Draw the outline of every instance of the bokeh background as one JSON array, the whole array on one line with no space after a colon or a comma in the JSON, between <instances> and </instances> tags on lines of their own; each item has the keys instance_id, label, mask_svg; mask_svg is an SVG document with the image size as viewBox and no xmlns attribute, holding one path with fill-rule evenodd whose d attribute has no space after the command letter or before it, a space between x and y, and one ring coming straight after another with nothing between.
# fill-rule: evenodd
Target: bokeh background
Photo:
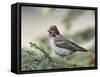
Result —
<instances>
[{"instance_id":1,"label":"bokeh background","mask_svg":"<svg viewBox=\"0 0 100 77\"><path fill-rule=\"evenodd\" d=\"M95 54L94 56L95 50L95 11L93 10L72 9L67 9L47 8L22 6L21 18L22 32L21 31L22 35L22 56L21 60L22 64L21 65L22 71L29 70L35 70L52 69L69 68L86 67L91 67L95 66ZM58 29L59 29L60 33L70 40L74 41L74 42L90 51L88 52L77 52L71 55L68 59L64 59L58 55L57 55L51 50L49 45L48 42L48 31L47 33L48 28L52 25L57 25ZM32 44L28 43L31 42L32 42Z\"/></svg>"}]
</instances>

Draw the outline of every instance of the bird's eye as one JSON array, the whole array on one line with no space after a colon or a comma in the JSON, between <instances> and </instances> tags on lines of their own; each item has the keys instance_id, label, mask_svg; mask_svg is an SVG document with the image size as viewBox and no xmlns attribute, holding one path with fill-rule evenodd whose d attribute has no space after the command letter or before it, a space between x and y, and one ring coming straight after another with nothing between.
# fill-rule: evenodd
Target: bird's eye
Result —
<instances>
[{"instance_id":1,"label":"bird's eye","mask_svg":"<svg viewBox=\"0 0 100 77\"><path fill-rule=\"evenodd\" d=\"M48 32L51 34L53 32Z\"/></svg>"}]
</instances>

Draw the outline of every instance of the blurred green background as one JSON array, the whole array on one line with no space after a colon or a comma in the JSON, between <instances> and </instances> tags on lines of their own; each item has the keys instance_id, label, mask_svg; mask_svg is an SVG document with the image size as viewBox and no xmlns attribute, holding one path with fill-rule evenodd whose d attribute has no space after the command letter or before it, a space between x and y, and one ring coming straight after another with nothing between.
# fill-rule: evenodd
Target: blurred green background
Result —
<instances>
[{"instance_id":1,"label":"blurred green background","mask_svg":"<svg viewBox=\"0 0 100 77\"><path fill-rule=\"evenodd\" d=\"M22 64L21 65L21 69L22 71L31 70L35 70L52 69L69 68L87 67L91 67L95 66L95 11L91 10L72 9L65 9L47 8L37 8L23 7L22 10L22 43L21 60ZM74 42L90 51L88 52L81 52L77 51L77 52L71 55L67 58L63 58L60 56L55 54L51 49L48 43L48 35L46 32L50 25L51 25L53 24L57 25L58 28L62 34L63 35L70 40L74 41ZM32 42L32 44L28 43L31 42ZM44 26L45 25L47 26Z\"/></svg>"}]
</instances>

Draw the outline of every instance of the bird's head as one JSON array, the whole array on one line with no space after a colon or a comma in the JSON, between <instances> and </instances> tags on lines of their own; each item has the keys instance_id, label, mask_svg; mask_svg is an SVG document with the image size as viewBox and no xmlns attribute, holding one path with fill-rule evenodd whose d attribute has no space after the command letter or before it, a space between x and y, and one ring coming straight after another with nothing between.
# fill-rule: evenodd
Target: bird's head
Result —
<instances>
[{"instance_id":1,"label":"bird's head","mask_svg":"<svg viewBox=\"0 0 100 77\"><path fill-rule=\"evenodd\" d=\"M49 32L49 36L54 37L56 37L56 35L60 34L56 26L55 25L51 25L53 26L50 26L48 32Z\"/></svg>"}]
</instances>

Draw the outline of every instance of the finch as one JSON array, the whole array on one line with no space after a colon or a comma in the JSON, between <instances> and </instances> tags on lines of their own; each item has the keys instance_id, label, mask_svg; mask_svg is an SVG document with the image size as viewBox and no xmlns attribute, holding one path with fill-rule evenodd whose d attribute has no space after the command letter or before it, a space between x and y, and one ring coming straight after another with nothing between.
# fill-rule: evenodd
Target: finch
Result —
<instances>
[{"instance_id":1,"label":"finch","mask_svg":"<svg viewBox=\"0 0 100 77\"><path fill-rule=\"evenodd\" d=\"M50 26L48 31L49 35L49 43L52 50L57 54L63 56L68 56L73 53L77 51L87 52L89 50L87 50L83 48L71 41L66 38L60 34L59 30L58 29L55 25L51 25L53 26Z\"/></svg>"}]
</instances>

